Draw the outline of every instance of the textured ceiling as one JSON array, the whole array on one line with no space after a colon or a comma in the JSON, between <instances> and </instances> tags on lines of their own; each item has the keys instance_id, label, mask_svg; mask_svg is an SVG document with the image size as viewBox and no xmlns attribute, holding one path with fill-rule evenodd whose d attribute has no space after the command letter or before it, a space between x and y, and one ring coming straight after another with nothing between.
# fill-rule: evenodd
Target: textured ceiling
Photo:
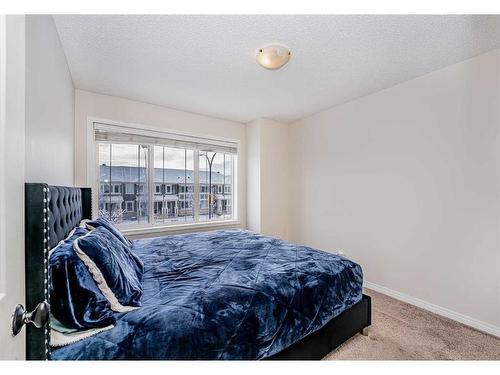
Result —
<instances>
[{"instance_id":1,"label":"textured ceiling","mask_svg":"<svg viewBox=\"0 0 500 375\"><path fill-rule=\"evenodd\" d=\"M237 121L246 122L261 117L290 122L327 108L388 87L474 56L500 46L500 16L194 16L86 16L56 15L55 21L76 87L83 89ZM258 48L274 42L289 46L293 57L285 67L277 71L268 71L255 64L255 53Z\"/></svg>"}]
</instances>

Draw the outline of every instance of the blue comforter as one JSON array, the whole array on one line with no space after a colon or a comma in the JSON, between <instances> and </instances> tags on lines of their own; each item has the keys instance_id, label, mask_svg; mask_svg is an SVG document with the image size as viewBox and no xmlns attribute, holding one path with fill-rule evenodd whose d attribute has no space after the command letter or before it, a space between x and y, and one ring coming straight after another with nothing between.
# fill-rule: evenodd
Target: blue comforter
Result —
<instances>
[{"instance_id":1,"label":"blue comforter","mask_svg":"<svg viewBox=\"0 0 500 375\"><path fill-rule=\"evenodd\" d=\"M137 310L119 314L114 328L70 345L53 350L51 359L259 359L273 355L320 328L337 315L362 299L362 271L359 265L340 256L293 244L245 230L223 230L137 240L133 242L133 250L144 263L142 307Z\"/></svg>"}]
</instances>

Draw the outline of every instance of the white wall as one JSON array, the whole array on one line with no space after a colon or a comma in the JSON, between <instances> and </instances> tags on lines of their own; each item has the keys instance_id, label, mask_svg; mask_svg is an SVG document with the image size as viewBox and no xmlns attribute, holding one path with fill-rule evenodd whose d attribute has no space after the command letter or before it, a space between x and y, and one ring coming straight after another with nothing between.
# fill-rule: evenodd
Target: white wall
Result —
<instances>
[{"instance_id":1,"label":"white wall","mask_svg":"<svg viewBox=\"0 0 500 375\"><path fill-rule=\"evenodd\" d=\"M260 152L261 144L260 140L261 136L260 131L260 125L259 121L254 121L246 125L246 138L247 152L246 159L247 163L246 167L247 175L246 203L247 211L247 228L256 232L261 232L261 156Z\"/></svg>"},{"instance_id":2,"label":"white wall","mask_svg":"<svg viewBox=\"0 0 500 375\"><path fill-rule=\"evenodd\" d=\"M288 239L288 126L269 119L257 119L247 125L247 169L248 173L247 196L247 225L249 229L283 239Z\"/></svg>"},{"instance_id":3,"label":"white wall","mask_svg":"<svg viewBox=\"0 0 500 375\"><path fill-rule=\"evenodd\" d=\"M17 337L12 337L10 318L13 309L19 302L25 305L24 238L24 175L25 99L25 15L0 15L0 316L2 320L0 324L0 359L25 359L25 328Z\"/></svg>"},{"instance_id":4,"label":"white wall","mask_svg":"<svg viewBox=\"0 0 500 375\"><path fill-rule=\"evenodd\" d=\"M245 124L224 120L176 110L165 107L130 100L111 96L94 93L76 89L75 94L75 182L77 186L87 186L87 130L90 118L122 122L139 126L145 129L156 130L186 132L201 136L212 137L221 137L227 139L240 141L240 154L238 166L239 178L238 186L239 204L239 212L242 226L246 227L246 174L245 170L246 160Z\"/></svg>"},{"instance_id":5,"label":"white wall","mask_svg":"<svg viewBox=\"0 0 500 375\"><path fill-rule=\"evenodd\" d=\"M73 186L74 180L74 88L64 52L52 17L47 15L26 16L26 136L25 140L26 150L26 182L44 182L52 184Z\"/></svg>"},{"instance_id":6,"label":"white wall","mask_svg":"<svg viewBox=\"0 0 500 375\"><path fill-rule=\"evenodd\" d=\"M360 263L364 270L365 280L463 315L479 327L499 334L500 318L500 50L496 50L385 90L314 115L291 125L289 134L290 196L290 233L292 240L330 251L344 249L347 256Z\"/></svg>"}]
</instances>

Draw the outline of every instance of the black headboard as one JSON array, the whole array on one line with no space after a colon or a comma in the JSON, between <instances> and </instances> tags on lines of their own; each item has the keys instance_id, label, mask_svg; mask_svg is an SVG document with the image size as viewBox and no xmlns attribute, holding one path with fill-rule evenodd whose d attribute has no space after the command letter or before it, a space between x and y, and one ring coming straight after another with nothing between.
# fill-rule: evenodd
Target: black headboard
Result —
<instances>
[{"instance_id":1,"label":"black headboard","mask_svg":"<svg viewBox=\"0 0 500 375\"><path fill-rule=\"evenodd\" d=\"M58 244L61 240L65 239L72 229L79 224L82 219L91 219L92 213L91 209L92 205L91 189L70 187L52 186L41 183L25 183L25 239L26 305L27 311L32 311L40 301L50 301L49 291L48 252ZM50 328L49 324L39 329L28 323L26 337L26 359L50 359Z\"/></svg>"}]
</instances>

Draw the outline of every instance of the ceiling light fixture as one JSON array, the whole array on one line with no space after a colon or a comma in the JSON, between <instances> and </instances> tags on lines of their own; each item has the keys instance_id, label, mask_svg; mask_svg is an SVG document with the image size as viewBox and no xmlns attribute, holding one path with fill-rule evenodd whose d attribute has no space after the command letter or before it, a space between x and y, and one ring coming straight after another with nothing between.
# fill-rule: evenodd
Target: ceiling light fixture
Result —
<instances>
[{"instance_id":1,"label":"ceiling light fixture","mask_svg":"<svg viewBox=\"0 0 500 375\"><path fill-rule=\"evenodd\" d=\"M289 60L291 55L290 50L286 47L279 45L271 45L259 49L256 56L256 60L258 64L265 68L269 70L275 70L280 68L286 64Z\"/></svg>"}]
</instances>

